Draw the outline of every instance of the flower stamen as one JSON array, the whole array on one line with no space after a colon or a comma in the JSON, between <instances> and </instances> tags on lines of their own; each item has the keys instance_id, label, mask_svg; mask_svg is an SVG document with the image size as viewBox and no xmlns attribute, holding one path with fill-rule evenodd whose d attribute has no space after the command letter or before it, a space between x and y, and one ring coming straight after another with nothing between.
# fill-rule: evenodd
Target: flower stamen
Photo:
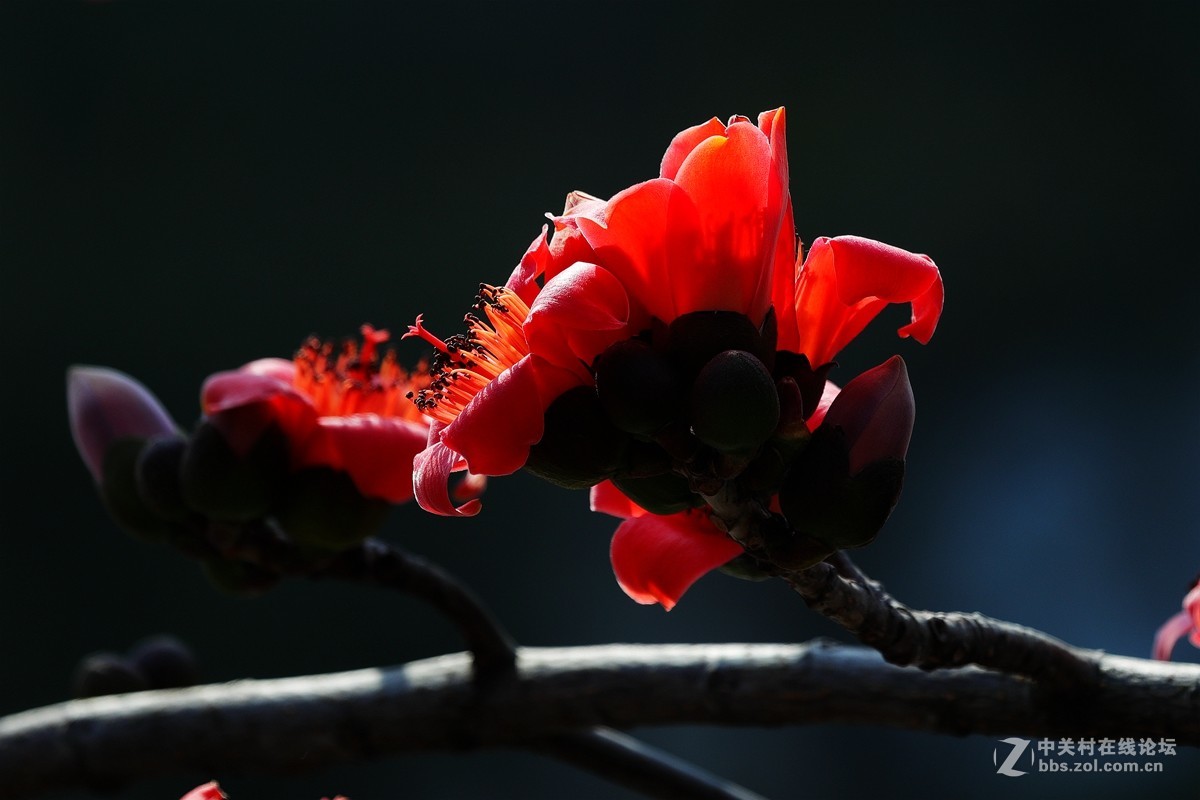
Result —
<instances>
[{"instance_id":1,"label":"flower stamen","mask_svg":"<svg viewBox=\"0 0 1200 800\"><path fill-rule=\"evenodd\" d=\"M313 337L306 341L294 357L295 371L294 386L311 399L320 416L344 416L367 413L419 421L421 416L403 399L408 393L428 387L431 378L425 364L420 364L411 374L400 366L393 351L389 349L380 356L379 347L390 339L390 332L363 325L361 331L363 340L361 348L352 340L346 339L338 346Z\"/></svg>"},{"instance_id":2,"label":"flower stamen","mask_svg":"<svg viewBox=\"0 0 1200 800\"><path fill-rule=\"evenodd\" d=\"M472 313L464 317L468 333L452 335L443 341L424 328L422 316L418 316L404 338L419 337L433 345L436 351L429 367L431 381L427 387L411 391L407 396L423 414L447 424L454 421L470 401L490 382L530 353L530 349L522 327L531 310L521 298L507 288L481 284Z\"/></svg>"}]
</instances>

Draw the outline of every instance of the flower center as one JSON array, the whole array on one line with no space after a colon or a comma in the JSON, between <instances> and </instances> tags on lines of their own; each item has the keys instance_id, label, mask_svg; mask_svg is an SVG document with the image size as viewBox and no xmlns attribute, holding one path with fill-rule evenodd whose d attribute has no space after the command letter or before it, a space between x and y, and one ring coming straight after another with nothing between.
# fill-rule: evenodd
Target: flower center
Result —
<instances>
[{"instance_id":1,"label":"flower center","mask_svg":"<svg viewBox=\"0 0 1200 800\"><path fill-rule=\"evenodd\" d=\"M404 337L419 336L436 348L429 371L432 379L428 386L408 393L418 410L429 417L447 424L455 420L465 407L487 384L529 354L530 350L522 326L531 311L522 299L507 288L482 284L474 306L474 313L466 314L467 333L454 335L443 341L425 329L420 315Z\"/></svg>"},{"instance_id":2,"label":"flower center","mask_svg":"<svg viewBox=\"0 0 1200 800\"><path fill-rule=\"evenodd\" d=\"M385 417L397 417L420 422L420 414L404 399L407 394L430 385L430 375L422 363L411 375L397 361L394 351L389 349L380 356L379 346L390 339L390 332L362 325L362 349L352 340L348 339L337 345L313 337L306 341L294 357L295 371L294 386L310 398L320 416L346 416L370 412Z\"/></svg>"}]
</instances>

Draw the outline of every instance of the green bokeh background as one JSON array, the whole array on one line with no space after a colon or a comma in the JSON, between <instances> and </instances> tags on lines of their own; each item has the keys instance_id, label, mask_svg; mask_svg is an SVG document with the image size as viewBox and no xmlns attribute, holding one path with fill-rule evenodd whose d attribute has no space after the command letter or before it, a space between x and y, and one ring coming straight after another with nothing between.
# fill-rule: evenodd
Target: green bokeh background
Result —
<instances>
[{"instance_id":1,"label":"green bokeh background","mask_svg":"<svg viewBox=\"0 0 1200 800\"><path fill-rule=\"evenodd\" d=\"M169 630L193 644L208 680L292 675L402 662L460 648L452 629L417 602L346 585L290 584L254 601L218 594L183 556L128 540L106 517L71 444L64 413L63 372L69 363L107 364L141 377L185 425L196 418L203 377L265 355L287 356L308 333L340 337L365 321L399 331L421 311L438 331L454 332L480 281L502 282L544 220L572 188L606 196L652 175L673 133L708 118L787 105L796 222L803 239L854 232L933 255L947 280L947 311L930 347L893 337L904 313L892 312L842 354L841 381L899 351L908 361L919 407L904 498L880 539L857 560L915 607L975 610L1035 626L1080 645L1141 656L1200 565L1196 218L1200 14L1194 4L878 4L626 4L158 3L118 1L0 4L0 321L7 346L0 469L0 714L62 700L79 657ZM842 634L779 586L706 577L671 614L633 604L614 586L606 556L613 520L586 512L586 498L521 475L492 481L480 518L448 522L404 506L391 516L387 536L463 575L526 645L562 645L625 641L791 641ZM770 730L688 728L645 731L647 738L772 797L943 796L1194 796L1200 759L1192 750L1166 760L1164 775L997 776L994 739L827 726ZM280 780L204 775L148 781L119 796L170 799L213 776L238 800L260 797L627 797L604 782L526 753L507 752L407 757ZM400 357L415 362L422 347L404 342Z\"/></svg>"}]
</instances>

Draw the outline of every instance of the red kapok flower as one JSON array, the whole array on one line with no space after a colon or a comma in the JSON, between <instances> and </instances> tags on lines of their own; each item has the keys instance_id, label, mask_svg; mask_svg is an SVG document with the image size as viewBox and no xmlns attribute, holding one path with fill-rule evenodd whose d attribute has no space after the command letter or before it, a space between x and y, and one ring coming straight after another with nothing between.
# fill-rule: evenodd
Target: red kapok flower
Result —
<instances>
[{"instance_id":1,"label":"red kapok flower","mask_svg":"<svg viewBox=\"0 0 1200 800\"><path fill-rule=\"evenodd\" d=\"M590 463L561 483L598 486L592 504L626 512L612 551L620 582L634 597L671 604L695 577L740 553L740 546L718 531L696 507L730 481L778 513L777 491L807 433L817 428L837 389L824 380L836 354L889 303L911 303L913 320L898 331L925 344L934 332L944 299L940 274L931 258L860 237L819 238L802 260L792 219L783 108L749 119L712 120L677 134L662 160L659 177L621 191L607 201L574 191L554 223L554 238L538 235L502 288L484 287L466 333L443 341L426 330L421 319L409 331L435 345L434 382L416 397L419 408L434 420L427 449L416 460L417 498L423 507L439 513L473 513L478 507L454 509L445 486L450 470L465 464L474 472L505 475L525 466L545 476L568 473L573 452ZM862 440L841 481L855 479L865 460L896 449L901 462L909 431L885 431L891 416L911 427L911 401L903 366L889 363L884 372L859 386L841 410L830 452ZM595 442L611 445L593 458Z\"/></svg>"},{"instance_id":2,"label":"red kapok flower","mask_svg":"<svg viewBox=\"0 0 1200 800\"><path fill-rule=\"evenodd\" d=\"M271 426L277 426L286 438L292 469L321 465L347 473L363 496L400 504L413 498L412 459L426 444L429 426L404 395L428 382L423 374L408 375L390 351L381 357L377 351L389 334L364 324L362 349L347 341L340 349L313 339L306 343L291 362L275 358L256 360L235 371L218 373L205 380L201 397L203 411L237 455L247 453Z\"/></svg>"},{"instance_id":3,"label":"red kapok flower","mask_svg":"<svg viewBox=\"0 0 1200 800\"><path fill-rule=\"evenodd\" d=\"M1200 579L1185 596L1182 605L1184 609L1170 618L1160 627L1156 634L1153 649L1153 657L1158 660L1170 660L1172 651L1179 639L1188 636L1191 643L1200 648Z\"/></svg>"},{"instance_id":4,"label":"red kapok flower","mask_svg":"<svg viewBox=\"0 0 1200 800\"><path fill-rule=\"evenodd\" d=\"M180 800L228 800L228 796L222 791L216 781L212 781L195 788L183 796Z\"/></svg>"}]
</instances>

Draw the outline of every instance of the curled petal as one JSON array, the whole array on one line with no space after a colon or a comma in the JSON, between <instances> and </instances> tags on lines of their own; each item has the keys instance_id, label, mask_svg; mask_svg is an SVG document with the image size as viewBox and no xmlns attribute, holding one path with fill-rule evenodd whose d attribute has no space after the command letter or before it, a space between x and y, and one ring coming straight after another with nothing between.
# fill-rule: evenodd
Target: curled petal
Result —
<instances>
[{"instance_id":1,"label":"curled petal","mask_svg":"<svg viewBox=\"0 0 1200 800\"><path fill-rule=\"evenodd\" d=\"M742 547L713 526L704 513L682 512L668 516L645 515L628 519L619 526L613 537L610 554L616 579L623 591L638 603L646 604L659 603L669 611L693 583L708 572L723 565L743 552Z\"/></svg>"},{"instance_id":2,"label":"curled petal","mask_svg":"<svg viewBox=\"0 0 1200 800\"><path fill-rule=\"evenodd\" d=\"M622 284L607 270L593 264L579 263L569 267L547 282L532 305L524 329L531 350L559 364L575 369L592 363L596 356L616 340L626 337L630 309L628 297Z\"/></svg>"},{"instance_id":3,"label":"curled petal","mask_svg":"<svg viewBox=\"0 0 1200 800\"><path fill-rule=\"evenodd\" d=\"M78 451L97 484L102 483L104 457L111 445L118 440L129 437L148 438L156 435L174 433L178 428L155 396L141 383L125 373L104 367L74 366L67 371L67 400L70 429Z\"/></svg>"},{"instance_id":4,"label":"curled petal","mask_svg":"<svg viewBox=\"0 0 1200 800\"><path fill-rule=\"evenodd\" d=\"M486 385L472 399L455 420L442 430L441 442L464 458L471 472L484 475L508 475L521 468L528 458L530 447L542 438L544 430L544 414L549 405L566 390L582 382L575 372L558 367L535 355L528 355Z\"/></svg>"},{"instance_id":5,"label":"curled petal","mask_svg":"<svg viewBox=\"0 0 1200 800\"><path fill-rule=\"evenodd\" d=\"M1153 648L1153 658L1157 660L1169 661L1175 645L1179 639L1191 633L1195 639L1196 629L1191 615L1185 610L1179 612L1167 620L1156 632Z\"/></svg>"},{"instance_id":6,"label":"curled petal","mask_svg":"<svg viewBox=\"0 0 1200 800\"><path fill-rule=\"evenodd\" d=\"M323 417L318 420L318 431L309 440L304 451L298 455L298 466L318 465L330 467L347 472L362 496L382 499L394 504L406 502L413 498L413 458L426 447L428 429L426 425L397 418L381 417L375 414L358 414L344 417Z\"/></svg>"},{"instance_id":7,"label":"curled petal","mask_svg":"<svg viewBox=\"0 0 1200 800\"><path fill-rule=\"evenodd\" d=\"M796 318L801 351L817 366L828 363L889 303L911 302L913 310L912 322L899 329L900 336L911 336L926 344L934 332L942 308L943 290L939 270L929 257L860 237L847 236L830 239L823 237L815 241L798 275L795 299Z\"/></svg>"},{"instance_id":8,"label":"curled petal","mask_svg":"<svg viewBox=\"0 0 1200 800\"><path fill-rule=\"evenodd\" d=\"M462 457L443 443L440 438L446 425L435 421L430 429L426 448L414 457L412 479L415 496L421 509L444 516L475 516L481 509L481 503L477 498L456 506L451 500L448 483L452 471L466 467Z\"/></svg>"},{"instance_id":9,"label":"curled petal","mask_svg":"<svg viewBox=\"0 0 1200 800\"><path fill-rule=\"evenodd\" d=\"M608 479L591 487L590 492L590 509L594 512L605 513L623 519L643 516L649 512L635 503L623 493Z\"/></svg>"}]
</instances>

